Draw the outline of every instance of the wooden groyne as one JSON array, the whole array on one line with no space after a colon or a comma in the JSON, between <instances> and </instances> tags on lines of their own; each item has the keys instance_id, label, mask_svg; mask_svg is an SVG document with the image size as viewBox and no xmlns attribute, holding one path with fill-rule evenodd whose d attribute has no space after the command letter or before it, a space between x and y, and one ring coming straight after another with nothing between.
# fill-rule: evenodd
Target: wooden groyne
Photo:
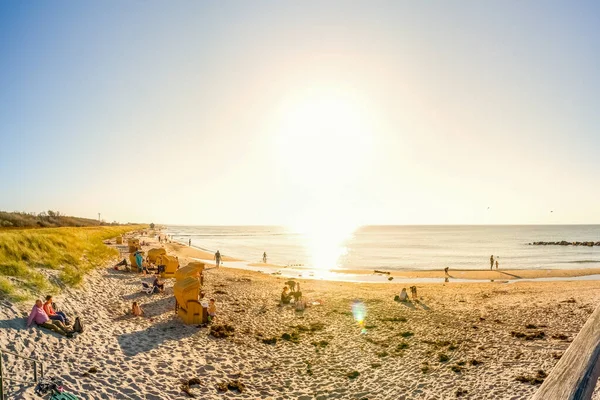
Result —
<instances>
[{"instance_id":1,"label":"wooden groyne","mask_svg":"<svg viewBox=\"0 0 600 400\"><path fill-rule=\"evenodd\" d=\"M600 308L599 306L589 318L579 333L560 359L531 400L590 400L593 393L600 374Z\"/></svg>"}]
</instances>

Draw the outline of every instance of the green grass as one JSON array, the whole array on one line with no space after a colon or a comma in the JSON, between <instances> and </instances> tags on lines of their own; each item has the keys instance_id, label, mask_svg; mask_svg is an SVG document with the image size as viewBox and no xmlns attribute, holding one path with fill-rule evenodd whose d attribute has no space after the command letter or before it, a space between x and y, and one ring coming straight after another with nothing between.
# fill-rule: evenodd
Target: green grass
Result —
<instances>
[{"instance_id":1,"label":"green grass","mask_svg":"<svg viewBox=\"0 0 600 400\"><path fill-rule=\"evenodd\" d=\"M103 244L103 240L115 237L126 232L142 228L142 226L100 226L96 227L76 227L0 230L0 296L4 296L14 301L23 300L34 295L40 296L50 292L57 292L56 283L66 285L71 287L80 284L84 275L92 269L101 265L110 258L118 255L118 251ZM57 270L59 282L50 282L40 270Z\"/></svg>"}]
</instances>

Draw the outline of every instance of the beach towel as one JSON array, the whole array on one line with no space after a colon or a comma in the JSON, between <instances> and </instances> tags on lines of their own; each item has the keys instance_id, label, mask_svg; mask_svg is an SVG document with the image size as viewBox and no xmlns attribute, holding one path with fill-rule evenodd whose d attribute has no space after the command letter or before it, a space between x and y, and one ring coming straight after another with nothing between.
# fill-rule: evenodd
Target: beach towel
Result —
<instances>
[{"instance_id":1,"label":"beach towel","mask_svg":"<svg viewBox=\"0 0 600 400\"><path fill-rule=\"evenodd\" d=\"M66 392L62 392L60 393L56 392L54 393L53 393L49 400L78 400L78 397L70 393Z\"/></svg>"}]
</instances>

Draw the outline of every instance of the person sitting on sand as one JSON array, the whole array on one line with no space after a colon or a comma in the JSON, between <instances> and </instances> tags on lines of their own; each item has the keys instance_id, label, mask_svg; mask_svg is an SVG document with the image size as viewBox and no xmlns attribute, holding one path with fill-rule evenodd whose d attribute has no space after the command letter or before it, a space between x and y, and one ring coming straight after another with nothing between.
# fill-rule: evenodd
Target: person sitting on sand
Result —
<instances>
[{"instance_id":1,"label":"person sitting on sand","mask_svg":"<svg viewBox=\"0 0 600 400\"><path fill-rule=\"evenodd\" d=\"M208 317L208 321L210 322L213 320L212 319L216 317L216 307L215 300L216 299L212 298L209 300L209 304L207 309Z\"/></svg>"},{"instance_id":2,"label":"person sitting on sand","mask_svg":"<svg viewBox=\"0 0 600 400\"><path fill-rule=\"evenodd\" d=\"M131 314L135 316L142 316L144 313L142 309L138 304L137 302L133 302L132 307Z\"/></svg>"},{"instance_id":3,"label":"person sitting on sand","mask_svg":"<svg viewBox=\"0 0 600 400\"><path fill-rule=\"evenodd\" d=\"M399 297L399 301L405 302L408 301L408 294L406 288L403 288L401 292Z\"/></svg>"},{"instance_id":4,"label":"person sitting on sand","mask_svg":"<svg viewBox=\"0 0 600 400\"><path fill-rule=\"evenodd\" d=\"M287 286L284 286L283 290L281 294L281 303L284 304L289 304L291 300L292 296L288 293L288 289L289 290Z\"/></svg>"},{"instance_id":5,"label":"person sitting on sand","mask_svg":"<svg viewBox=\"0 0 600 400\"><path fill-rule=\"evenodd\" d=\"M418 296L417 295L417 290L416 286L411 286L410 288L411 292L411 296L413 300L417 300Z\"/></svg>"},{"instance_id":6,"label":"person sitting on sand","mask_svg":"<svg viewBox=\"0 0 600 400\"><path fill-rule=\"evenodd\" d=\"M29 328L32 324L34 322L40 327L51 330L61 335L71 337L72 333L61 321L57 320L51 320L46 313L43 308L43 304L41 300L37 299L28 318L26 327Z\"/></svg>"},{"instance_id":7,"label":"person sitting on sand","mask_svg":"<svg viewBox=\"0 0 600 400\"><path fill-rule=\"evenodd\" d=\"M153 292L155 293L159 293L157 292L163 293L164 291L164 282L159 279L159 276L156 276L153 282Z\"/></svg>"},{"instance_id":8,"label":"person sitting on sand","mask_svg":"<svg viewBox=\"0 0 600 400\"><path fill-rule=\"evenodd\" d=\"M57 320L62 322L65 326L69 325L69 320L66 315L63 311L55 311L53 307L52 295L46 296L46 301L43 306L43 308L46 313L51 320Z\"/></svg>"}]
</instances>

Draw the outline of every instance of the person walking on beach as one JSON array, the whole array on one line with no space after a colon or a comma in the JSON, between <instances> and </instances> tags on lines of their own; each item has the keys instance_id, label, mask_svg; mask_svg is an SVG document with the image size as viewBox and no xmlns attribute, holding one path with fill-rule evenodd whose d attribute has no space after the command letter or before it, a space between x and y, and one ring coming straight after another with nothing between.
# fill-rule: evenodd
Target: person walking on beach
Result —
<instances>
[{"instance_id":1,"label":"person walking on beach","mask_svg":"<svg viewBox=\"0 0 600 400\"><path fill-rule=\"evenodd\" d=\"M490 257L490 270L492 270L494 265L494 257L492 254Z\"/></svg>"},{"instance_id":2,"label":"person walking on beach","mask_svg":"<svg viewBox=\"0 0 600 400\"><path fill-rule=\"evenodd\" d=\"M221 262L221 255L219 250L217 250L217 252L215 254L214 259L216 262L216 267L219 267Z\"/></svg>"},{"instance_id":3,"label":"person walking on beach","mask_svg":"<svg viewBox=\"0 0 600 400\"><path fill-rule=\"evenodd\" d=\"M188 242L188 243L191 248L191 237Z\"/></svg>"},{"instance_id":4,"label":"person walking on beach","mask_svg":"<svg viewBox=\"0 0 600 400\"><path fill-rule=\"evenodd\" d=\"M266 265L267 261L267 256L265 251L263 254L263 263L265 263Z\"/></svg>"},{"instance_id":5,"label":"person walking on beach","mask_svg":"<svg viewBox=\"0 0 600 400\"><path fill-rule=\"evenodd\" d=\"M498 258L497 256L495 263L496 269L497 271L499 267L499 261L497 259Z\"/></svg>"}]
</instances>

